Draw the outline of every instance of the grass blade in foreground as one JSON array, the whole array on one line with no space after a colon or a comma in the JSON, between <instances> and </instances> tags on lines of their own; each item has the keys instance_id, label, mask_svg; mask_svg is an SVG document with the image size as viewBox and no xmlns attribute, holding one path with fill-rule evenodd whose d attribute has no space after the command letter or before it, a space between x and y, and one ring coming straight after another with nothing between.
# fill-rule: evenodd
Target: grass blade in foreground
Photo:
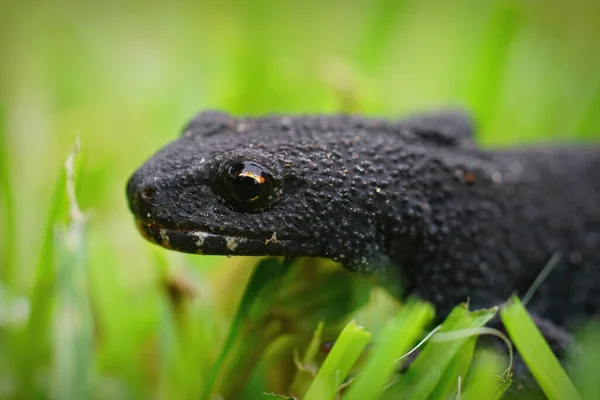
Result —
<instances>
[{"instance_id":1,"label":"grass blade in foreground","mask_svg":"<svg viewBox=\"0 0 600 400\"><path fill-rule=\"evenodd\" d=\"M371 338L371 334L353 320L347 324L336 341L331 351L319 371L315 379L306 394L304 400L324 400L333 398L362 351Z\"/></svg>"},{"instance_id":2,"label":"grass blade in foreground","mask_svg":"<svg viewBox=\"0 0 600 400\"><path fill-rule=\"evenodd\" d=\"M442 399L451 397L450 395L459 393L459 378L460 380L460 387L464 386L464 381L472 362L477 338L473 335L465 343L457 354L451 360L437 384L433 392L429 397L435 399Z\"/></svg>"},{"instance_id":3,"label":"grass blade in foreground","mask_svg":"<svg viewBox=\"0 0 600 400\"><path fill-rule=\"evenodd\" d=\"M383 399L396 399L409 398L413 400L426 399L434 392L439 384L447 388L447 379L451 379L446 372L452 361L467 342L473 338L473 334L461 334L461 330L467 332L483 327L497 312L497 308L486 309L470 312L465 304L455 307L443 323L439 332L433 337L410 367L406 373L384 393ZM451 335L449 339L444 338L445 335Z\"/></svg>"},{"instance_id":4,"label":"grass blade in foreground","mask_svg":"<svg viewBox=\"0 0 600 400\"><path fill-rule=\"evenodd\" d=\"M600 369L600 332L600 323L596 321L586 326L580 334L577 343L581 344L580 351L574 351L571 358L573 367L573 380L583 399L600 399L600 381L596 375Z\"/></svg>"},{"instance_id":5,"label":"grass blade in foreground","mask_svg":"<svg viewBox=\"0 0 600 400\"><path fill-rule=\"evenodd\" d=\"M302 399L314 379L315 375L311 367L314 367L314 361L319 351L320 344L322 343L322 332L324 327L324 323L320 322L316 329L304 355L303 359L299 359L298 353L294 353L294 359L297 369L297 370L290 386L290 392Z\"/></svg>"},{"instance_id":6,"label":"grass blade in foreground","mask_svg":"<svg viewBox=\"0 0 600 400\"><path fill-rule=\"evenodd\" d=\"M582 399L542 335L524 307L517 297L513 296L507 305L503 306L500 312L501 318L508 332L511 339L530 370L546 396L551 400L568 399L573 400Z\"/></svg>"},{"instance_id":7,"label":"grass blade in foreground","mask_svg":"<svg viewBox=\"0 0 600 400\"><path fill-rule=\"evenodd\" d=\"M470 372L469 379L469 383L464 391L461 395L461 400L472 400L487 399L492 400L499 399L502 395L507 387L503 385L498 387L498 378L505 367L503 364L504 361L501 356L491 351L484 350L477 353Z\"/></svg>"},{"instance_id":8,"label":"grass blade in foreground","mask_svg":"<svg viewBox=\"0 0 600 400\"><path fill-rule=\"evenodd\" d=\"M343 399L352 400L366 400L378 398L382 390L398 365L398 359L407 352L420 336L427 323L434 317L434 310L429 304L413 300L404 305L394 320L390 321L377 346L361 373L350 387Z\"/></svg>"},{"instance_id":9,"label":"grass blade in foreground","mask_svg":"<svg viewBox=\"0 0 600 400\"><path fill-rule=\"evenodd\" d=\"M74 163L79 144L78 142L75 149L66 161L65 166L67 177L66 185L69 204L69 215L70 223L67 229L57 234L56 243L56 255L58 275L54 321L54 341L53 368L55 376L55 398L76 399L84 399L89 397L90 373L92 368L93 346L93 325L91 307L89 300L87 283L88 279L86 243L85 236L86 218L79 208L75 197L74 178Z\"/></svg>"},{"instance_id":10,"label":"grass blade in foreground","mask_svg":"<svg viewBox=\"0 0 600 400\"><path fill-rule=\"evenodd\" d=\"M261 294L268 292L271 288L271 284L277 281L289 271L291 262L282 263L275 259L266 259L258 264L246 288L224 344L223 349L204 385L203 399L209 399L213 391L219 391L219 383L227 384L233 391L229 374L237 377L236 384L243 384L238 367L240 362L252 361L252 358L239 354L230 355L235 352L252 351L260 351L273 339L265 334L261 337L257 336L255 331L244 339L260 340L254 346L244 340L239 339L244 335L244 322L249 318L261 316L266 312L259 308L269 306L260 303ZM227 359L233 359L238 365L227 364ZM254 356L254 363L258 362ZM239 345L240 340L244 345ZM220 394L227 398L224 394Z\"/></svg>"}]
</instances>

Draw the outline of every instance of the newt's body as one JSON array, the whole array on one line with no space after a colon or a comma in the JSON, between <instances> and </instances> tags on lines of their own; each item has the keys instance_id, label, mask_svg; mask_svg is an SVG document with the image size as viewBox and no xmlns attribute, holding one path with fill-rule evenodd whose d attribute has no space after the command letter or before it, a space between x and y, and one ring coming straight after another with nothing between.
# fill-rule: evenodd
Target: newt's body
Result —
<instances>
[{"instance_id":1,"label":"newt's body","mask_svg":"<svg viewBox=\"0 0 600 400\"><path fill-rule=\"evenodd\" d=\"M528 309L545 325L570 329L583 319L600 314L600 149L572 148L523 148L511 150L482 150L473 143L471 122L456 112L424 115L397 122L348 116L278 116L239 119L222 113L201 113L188 125L182 137L162 149L133 175L128 185L129 204L143 233L150 241L175 250L203 254L318 256L338 260L348 268L361 271L387 267L399 272L406 290L434 303L442 317L455 305L469 298L473 308L501 304L515 291L522 296L555 253L560 261L538 290Z\"/></svg>"}]
</instances>

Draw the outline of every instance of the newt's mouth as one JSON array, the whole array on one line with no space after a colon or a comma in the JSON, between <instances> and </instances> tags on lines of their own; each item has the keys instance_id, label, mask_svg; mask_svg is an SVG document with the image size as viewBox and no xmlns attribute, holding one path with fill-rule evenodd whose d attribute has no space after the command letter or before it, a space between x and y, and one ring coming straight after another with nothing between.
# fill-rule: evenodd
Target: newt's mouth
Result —
<instances>
[{"instance_id":1,"label":"newt's mouth","mask_svg":"<svg viewBox=\"0 0 600 400\"><path fill-rule=\"evenodd\" d=\"M253 238L237 235L218 234L202 230L172 229L146 223L140 220L136 220L136 224L141 234L149 241L168 249L186 253L213 255L245 255L250 256L273 255L296 256L308 256L317 255L315 249L311 246L306 238L292 238L278 237L277 232L273 232L269 237Z\"/></svg>"}]
</instances>

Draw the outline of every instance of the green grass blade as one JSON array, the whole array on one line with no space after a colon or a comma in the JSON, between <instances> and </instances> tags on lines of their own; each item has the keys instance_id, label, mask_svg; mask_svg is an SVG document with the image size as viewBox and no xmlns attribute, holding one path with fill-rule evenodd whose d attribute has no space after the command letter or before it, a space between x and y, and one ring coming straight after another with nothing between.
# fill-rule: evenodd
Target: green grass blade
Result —
<instances>
[{"instance_id":1,"label":"green grass blade","mask_svg":"<svg viewBox=\"0 0 600 400\"><path fill-rule=\"evenodd\" d=\"M67 194L69 202L69 210L70 222L68 228L57 233L56 242L56 259L58 275L54 317L53 364L54 382L53 391L56 398L73 399L85 399L90 397L90 378L93 362L93 324L90 300L88 296L88 281L86 235L86 218L79 209L75 195L74 182L74 161L77 151L77 147L67 160L65 166L67 174Z\"/></svg>"},{"instance_id":2,"label":"green grass blade","mask_svg":"<svg viewBox=\"0 0 600 400\"><path fill-rule=\"evenodd\" d=\"M502 307L500 314L503 322L511 339L546 396L551 400L566 399L582 399L539 330L518 298L514 295L508 304Z\"/></svg>"},{"instance_id":3,"label":"green grass blade","mask_svg":"<svg viewBox=\"0 0 600 400\"><path fill-rule=\"evenodd\" d=\"M263 393L263 397L262 398L266 400L296 400L296 398L294 397L286 396L273 393Z\"/></svg>"},{"instance_id":4,"label":"green grass blade","mask_svg":"<svg viewBox=\"0 0 600 400\"><path fill-rule=\"evenodd\" d=\"M14 266L14 252L15 248L14 241L15 228L14 219L14 212L13 208L11 179L9 167L9 157L7 132L4 108L0 103L0 208L1 229L0 234L0 266L0 282L10 283Z\"/></svg>"},{"instance_id":5,"label":"green grass blade","mask_svg":"<svg viewBox=\"0 0 600 400\"><path fill-rule=\"evenodd\" d=\"M461 395L461 400L472 400L487 399L491 400L498 399L503 394L504 390L498 388L498 376L501 375L505 367L501 356L490 351L481 351L476 354L470 373L469 380L465 389Z\"/></svg>"},{"instance_id":6,"label":"green grass blade","mask_svg":"<svg viewBox=\"0 0 600 400\"><path fill-rule=\"evenodd\" d=\"M324 327L324 323L320 322L314 332L311 341L308 346L303 358L299 360L295 358L297 370L290 386L290 392L301 398L303 397L314 379L314 371L311 367L315 367L315 361L318 354L320 346L322 342L322 332Z\"/></svg>"},{"instance_id":7,"label":"green grass blade","mask_svg":"<svg viewBox=\"0 0 600 400\"><path fill-rule=\"evenodd\" d=\"M331 351L319 371L315 379L306 394L304 400L321 400L332 399L335 395L352 367L371 338L371 334L353 320L347 324L336 341Z\"/></svg>"},{"instance_id":8,"label":"green grass blade","mask_svg":"<svg viewBox=\"0 0 600 400\"><path fill-rule=\"evenodd\" d=\"M578 339L581 351L574 351L572 365L573 363L573 379L583 399L600 399L600 381L597 377L597 372L600 371L600 338L600 323L596 321L585 327Z\"/></svg>"},{"instance_id":9,"label":"green grass blade","mask_svg":"<svg viewBox=\"0 0 600 400\"><path fill-rule=\"evenodd\" d=\"M398 361L418 339L426 325L434 316L434 309L428 304L413 300L404 305L395 318L390 322L382 335L376 348L354 383L350 387L344 398L348 400L365 400L378 398L393 372L398 368Z\"/></svg>"},{"instance_id":10,"label":"green grass blade","mask_svg":"<svg viewBox=\"0 0 600 400\"><path fill-rule=\"evenodd\" d=\"M257 304L261 294L265 290L269 290L269 284L284 276L289 270L291 263L287 262L282 263L276 259L268 259L259 263L246 288L224 344L220 355L206 380L202 398L209 399L212 392L219 387L218 382L227 382L228 371L223 370L226 360L234 350L245 351L260 349L245 342L245 346L236 346L236 341L238 341L243 334L243 328L244 322L249 316L263 314L256 308L261 308L265 305ZM238 361L244 361L245 357L239 351L233 358ZM229 365L227 369L231 371L235 370L234 366Z\"/></svg>"},{"instance_id":11,"label":"green grass blade","mask_svg":"<svg viewBox=\"0 0 600 400\"><path fill-rule=\"evenodd\" d=\"M434 399L442 399L447 398L458 393L460 379L461 389L465 382L465 378L472 362L476 341L476 337L470 337L459 351L453 358L443 374L430 397Z\"/></svg>"},{"instance_id":12,"label":"green grass blade","mask_svg":"<svg viewBox=\"0 0 600 400\"><path fill-rule=\"evenodd\" d=\"M34 285L30 295L30 312L28 321L22 338L21 345L23 349L20 364L20 375L25 397L29 398L35 387L32 382L36 368L46 361L50 352L50 333L54 303L56 272L56 256L55 252L56 240L54 232L56 225L61 219L67 202L65 195L65 181L64 173L61 173L54 187L50 207L46 221L44 234L36 268Z\"/></svg>"},{"instance_id":13,"label":"green grass blade","mask_svg":"<svg viewBox=\"0 0 600 400\"><path fill-rule=\"evenodd\" d=\"M51 301L56 274L55 259L55 244L54 231L57 223L61 220L67 204L65 194L65 179L64 174L60 174L54 187L49 211L46 220L45 229L35 275L34 287L31 294L31 312L28 324L27 331L36 336L38 341L41 332L47 332L48 328L51 311Z\"/></svg>"},{"instance_id":14,"label":"green grass blade","mask_svg":"<svg viewBox=\"0 0 600 400\"><path fill-rule=\"evenodd\" d=\"M386 391L383 398L387 399L408 398L416 400L426 399L435 391L438 384L447 386L446 381L452 378L445 373L455 356L463 349L465 345L473 336L467 332L483 327L497 312L497 308L474 311L470 312L465 304L454 308L450 314L443 323L439 331L425 347L404 375ZM443 340L445 334L447 339Z\"/></svg>"}]
</instances>

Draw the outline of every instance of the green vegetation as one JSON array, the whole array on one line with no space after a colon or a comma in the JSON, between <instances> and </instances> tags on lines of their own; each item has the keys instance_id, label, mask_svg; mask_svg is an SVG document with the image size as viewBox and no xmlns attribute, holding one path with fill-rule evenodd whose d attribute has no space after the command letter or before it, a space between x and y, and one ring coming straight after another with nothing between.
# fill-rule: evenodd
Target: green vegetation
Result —
<instances>
[{"instance_id":1,"label":"green vegetation","mask_svg":"<svg viewBox=\"0 0 600 400\"><path fill-rule=\"evenodd\" d=\"M273 399L295 394L313 398L338 391L348 398L389 398L399 393L409 398L495 398L510 384L507 355L474 350L478 335L491 333L480 328L497 310L469 311L460 305L419 350L420 354L404 374L389 376L399 363L396 359L429 333L429 306L411 302L402 307L371 278L356 276L329 262L191 256L164 251L144 242L134 227L125 202L124 185L131 172L167 141L174 139L187 119L200 109L221 108L237 113L349 111L394 117L415 110L453 104L472 110L481 128L477 139L486 146L545 140L588 142L600 138L600 47L600 3L592 1L433 1L304 1L248 0L146 3L139 0L97 3L62 0L51 2L0 2L0 221L0 398L197 399L220 393L224 398ZM501 310L511 337L547 396L556 398L598 399L598 327L589 327L581 333L582 354L574 354L570 379L555 361L516 301ZM82 142L74 182L65 179L63 165L78 136ZM73 182L85 219L74 218L65 190ZM322 344L337 339L328 356Z\"/></svg>"},{"instance_id":2,"label":"green vegetation","mask_svg":"<svg viewBox=\"0 0 600 400\"><path fill-rule=\"evenodd\" d=\"M541 334L536 328L535 324L518 298L512 297L508 305L502 309L501 314L503 322L516 347L547 397L551 400L566 399L580 399L579 394L570 380Z\"/></svg>"}]
</instances>

